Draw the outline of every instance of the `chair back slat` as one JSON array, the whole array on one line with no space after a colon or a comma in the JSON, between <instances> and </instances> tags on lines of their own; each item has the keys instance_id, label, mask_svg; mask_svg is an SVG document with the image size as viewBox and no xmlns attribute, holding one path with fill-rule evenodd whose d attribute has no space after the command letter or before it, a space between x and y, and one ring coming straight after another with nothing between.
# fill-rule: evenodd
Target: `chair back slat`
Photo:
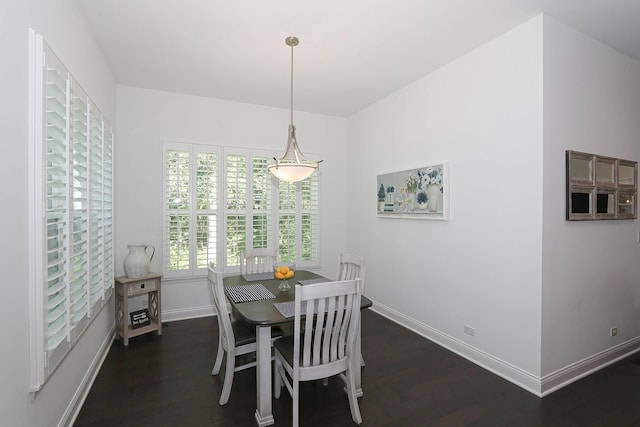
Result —
<instances>
[{"instance_id":1,"label":"chair back slat","mask_svg":"<svg viewBox=\"0 0 640 427\"><path fill-rule=\"evenodd\" d=\"M311 365L316 366L320 364L321 360L320 358L323 347L323 336L326 336L325 332L326 328L325 320L325 314L327 311L325 307L326 301L325 299L319 299L315 313L315 326L313 331L305 331L313 334L314 337L311 349L312 357ZM307 306L311 305L308 300Z\"/></svg>"},{"instance_id":2,"label":"chair back slat","mask_svg":"<svg viewBox=\"0 0 640 427\"><path fill-rule=\"evenodd\" d=\"M302 348L311 348L312 338L313 340L314 321L313 304L308 304L305 309L304 314L301 310L301 315L306 316L305 320L304 335L302 339L303 341ZM310 366L311 352L303 352L303 359L302 366ZM299 327L300 321L299 316L296 316L294 327L294 332L296 336L300 336L301 327ZM300 344L298 340L294 344L294 354L300 354Z\"/></svg>"},{"instance_id":3,"label":"chair back slat","mask_svg":"<svg viewBox=\"0 0 640 427\"><path fill-rule=\"evenodd\" d=\"M346 341L346 336L348 332L346 325L350 325L351 317L355 314L345 308L349 307L352 303L354 296L350 295L345 298L347 299L346 303L341 304L342 309L340 314L345 317L341 321L342 328L339 332L339 338L338 342ZM346 357L346 346L340 346L342 345L336 347L337 353L336 357L339 359ZM359 316L359 310L355 313ZM358 307L359 309L359 302Z\"/></svg>"},{"instance_id":4,"label":"chair back slat","mask_svg":"<svg viewBox=\"0 0 640 427\"><path fill-rule=\"evenodd\" d=\"M246 274L261 273L273 271L273 264L278 261L278 254L277 250L268 248L259 248L257 249L248 249L240 252L241 266L241 274Z\"/></svg>"},{"instance_id":5,"label":"chair back slat","mask_svg":"<svg viewBox=\"0 0 640 427\"><path fill-rule=\"evenodd\" d=\"M338 355L334 351L334 346L337 345L336 334L336 328L339 324L339 320L336 321L337 310L339 310L340 304L336 304L336 298L329 298L327 304L325 329L332 329L331 333L327 333L323 334L322 348L321 363L328 363Z\"/></svg>"}]
</instances>

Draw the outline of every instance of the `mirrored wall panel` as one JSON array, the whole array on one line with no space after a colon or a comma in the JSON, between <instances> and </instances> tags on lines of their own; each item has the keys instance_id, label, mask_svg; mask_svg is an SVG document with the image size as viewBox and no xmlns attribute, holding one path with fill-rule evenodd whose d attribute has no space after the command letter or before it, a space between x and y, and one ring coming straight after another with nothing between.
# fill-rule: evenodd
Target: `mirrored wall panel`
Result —
<instances>
[{"instance_id":1,"label":"mirrored wall panel","mask_svg":"<svg viewBox=\"0 0 640 427\"><path fill-rule=\"evenodd\" d=\"M633 219L637 217L636 211L637 183L637 162L575 151L566 151L566 180L567 194L566 219L572 221L578 220Z\"/></svg>"}]
</instances>

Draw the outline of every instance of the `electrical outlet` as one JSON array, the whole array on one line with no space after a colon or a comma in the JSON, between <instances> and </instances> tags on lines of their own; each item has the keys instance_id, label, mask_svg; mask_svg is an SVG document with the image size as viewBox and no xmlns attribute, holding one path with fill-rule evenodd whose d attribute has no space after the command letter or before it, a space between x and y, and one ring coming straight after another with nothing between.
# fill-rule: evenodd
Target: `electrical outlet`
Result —
<instances>
[{"instance_id":1,"label":"electrical outlet","mask_svg":"<svg viewBox=\"0 0 640 427\"><path fill-rule=\"evenodd\" d=\"M612 337L617 335L618 333L618 328L616 327L612 327L610 330L610 336Z\"/></svg>"},{"instance_id":2,"label":"electrical outlet","mask_svg":"<svg viewBox=\"0 0 640 427\"><path fill-rule=\"evenodd\" d=\"M475 336L475 328L472 327L468 325L464 325L464 333L465 333L471 336Z\"/></svg>"}]
</instances>

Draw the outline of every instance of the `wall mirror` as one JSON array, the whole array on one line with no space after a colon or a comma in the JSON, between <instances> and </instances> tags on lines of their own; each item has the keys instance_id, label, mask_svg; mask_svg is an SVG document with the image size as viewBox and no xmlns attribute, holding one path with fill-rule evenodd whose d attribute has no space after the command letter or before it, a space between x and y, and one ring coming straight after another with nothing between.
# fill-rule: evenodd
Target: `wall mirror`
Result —
<instances>
[{"instance_id":1,"label":"wall mirror","mask_svg":"<svg viewBox=\"0 0 640 427\"><path fill-rule=\"evenodd\" d=\"M619 218L636 218L635 205L635 193L619 192L617 201L618 215Z\"/></svg>"},{"instance_id":2,"label":"wall mirror","mask_svg":"<svg viewBox=\"0 0 640 427\"><path fill-rule=\"evenodd\" d=\"M596 214L598 218L614 217L616 210L616 197L615 192L604 192L598 191L596 195Z\"/></svg>"},{"instance_id":3,"label":"wall mirror","mask_svg":"<svg viewBox=\"0 0 640 427\"><path fill-rule=\"evenodd\" d=\"M623 187L636 188L637 163L633 162L619 161L618 164L618 187Z\"/></svg>"},{"instance_id":4,"label":"wall mirror","mask_svg":"<svg viewBox=\"0 0 640 427\"><path fill-rule=\"evenodd\" d=\"M576 154L570 159L568 167L570 179L573 184L593 184L593 160L591 156L583 156Z\"/></svg>"},{"instance_id":5,"label":"wall mirror","mask_svg":"<svg viewBox=\"0 0 640 427\"><path fill-rule=\"evenodd\" d=\"M637 162L575 151L566 151L566 186L567 192L566 219L571 221L580 220L631 219L636 219L637 173Z\"/></svg>"},{"instance_id":6,"label":"wall mirror","mask_svg":"<svg viewBox=\"0 0 640 427\"><path fill-rule=\"evenodd\" d=\"M603 158L597 157L595 160L596 167L595 171L596 173L595 177L596 185L600 187L615 187L616 177L615 172L616 168L615 159Z\"/></svg>"}]
</instances>

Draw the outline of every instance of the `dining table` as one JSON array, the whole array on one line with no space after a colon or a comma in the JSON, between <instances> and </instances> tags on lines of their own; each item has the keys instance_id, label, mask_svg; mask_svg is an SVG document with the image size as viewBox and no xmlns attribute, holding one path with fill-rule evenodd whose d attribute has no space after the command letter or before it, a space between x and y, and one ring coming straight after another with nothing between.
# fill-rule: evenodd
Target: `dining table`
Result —
<instances>
[{"instance_id":1,"label":"dining table","mask_svg":"<svg viewBox=\"0 0 640 427\"><path fill-rule=\"evenodd\" d=\"M294 317L285 310L286 317L277 307L288 306L295 300L295 285L326 281L331 280L315 273L305 270L297 270L294 277L288 280L291 289L284 291L277 290L283 280L275 279L272 273L236 275L228 276L223 279L223 285L234 314L249 323L255 325L257 346L256 357L256 373L257 407L255 414L255 418L259 426L273 425L274 421L272 410L272 352L271 327L279 325L293 324ZM361 373L361 338L359 333L356 344L356 355L352 358L354 375L357 397L362 396ZM363 295L361 299L361 309L372 307L372 301Z\"/></svg>"}]
</instances>

